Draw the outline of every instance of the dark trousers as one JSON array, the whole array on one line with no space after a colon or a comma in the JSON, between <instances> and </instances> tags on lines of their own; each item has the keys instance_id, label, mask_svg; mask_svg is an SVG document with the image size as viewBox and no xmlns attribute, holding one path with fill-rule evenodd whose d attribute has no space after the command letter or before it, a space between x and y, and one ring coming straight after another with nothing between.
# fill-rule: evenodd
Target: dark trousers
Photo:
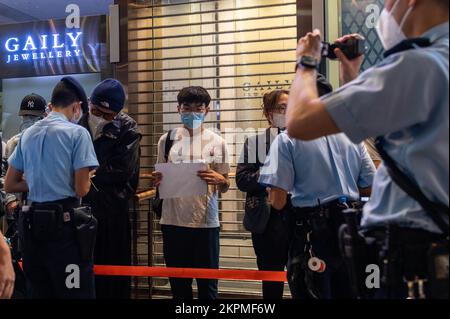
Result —
<instances>
[{"instance_id":1,"label":"dark trousers","mask_svg":"<svg viewBox=\"0 0 450 319\"><path fill-rule=\"evenodd\" d=\"M114 204L104 200L92 203L93 214L98 219L98 228L94 259L96 264L101 265L118 265L127 266L131 265L131 232L129 216L129 206L127 201L109 198L109 200L114 200ZM131 291L131 278L127 277L97 276L95 280L97 299L129 299Z\"/></svg>"},{"instance_id":2,"label":"dark trousers","mask_svg":"<svg viewBox=\"0 0 450 319\"><path fill-rule=\"evenodd\" d=\"M26 234L26 243L23 248L23 267L26 278L26 282L27 298L32 299L94 299L95 295L93 262L81 262L79 246L76 240L75 233L73 225L69 223L64 226L61 239L53 242L47 241L40 242L29 239L30 234ZM72 270L74 269L66 268L70 265L75 265L79 267L79 288L71 288L69 284L75 282L74 277L77 273Z\"/></svg>"},{"instance_id":3,"label":"dark trousers","mask_svg":"<svg viewBox=\"0 0 450 319\"><path fill-rule=\"evenodd\" d=\"M343 222L343 218L339 207L331 207L329 217L325 218L315 218L307 222L302 218L297 216L294 226L294 230L290 247L288 267L288 281L294 299L351 299L352 295L348 273L338 245L338 229ZM323 273L313 272L308 269L308 262L311 257L307 243L307 235L310 231L310 242L314 256L319 258L324 261L326 265L326 269Z\"/></svg>"},{"instance_id":4,"label":"dark trousers","mask_svg":"<svg viewBox=\"0 0 450 319\"><path fill-rule=\"evenodd\" d=\"M288 277L289 286L294 299L351 299L351 293L348 273L344 263L339 255L339 251L332 248L329 240L325 239L315 238L311 239L315 255L325 262L327 269L322 273L314 273L308 269L309 254L305 254L305 239L303 235L299 235L296 230L296 234L292 240L289 254Z\"/></svg>"},{"instance_id":5,"label":"dark trousers","mask_svg":"<svg viewBox=\"0 0 450 319\"><path fill-rule=\"evenodd\" d=\"M287 265L288 257L290 234L289 227L290 229L289 222L282 213L272 212L264 234L252 234L253 245L257 258L258 269L262 271L284 271ZM263 282L263 295L264 299L282 299L284 291L284 283L272 282Z\"/></svg>"},{"instance_id":6,"label":"dark trousers","mask_svg":"<svg viewBox=\"0 0 450 319\"><path fill-rule=\"evenodd\" d=\"M219 240L220 232L220 228L203 229L196 229L181 227L162 225L164 255L167 267L184 268L219 269L219 257L220 245ZM193 299L193 294L192 287L193 279L181 279L171 278L170 282L173 298L177 300L183 299L188 300ZM213 280L196 279L198 290L198 299L209 300L217 299L218 295L218 280Z\"/></svg>"}]
</instances>

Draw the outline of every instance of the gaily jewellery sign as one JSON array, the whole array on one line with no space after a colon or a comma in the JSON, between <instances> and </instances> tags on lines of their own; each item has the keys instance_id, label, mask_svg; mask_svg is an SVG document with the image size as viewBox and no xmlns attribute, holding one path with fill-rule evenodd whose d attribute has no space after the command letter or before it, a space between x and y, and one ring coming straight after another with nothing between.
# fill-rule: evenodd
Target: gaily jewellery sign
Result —
<instances>
[{"instance_id":1,"label":"gaily jewellery sign","mask_svg":"<svg viewBox=\"0 0 450 319\"><path fill-rule=\"evenodd\" d=\"M0 78L53 75L75 73L89 73L100 72L106 62L106 17L86 17L81 19L80 28L66 29L65 20L53 20L22 24L9 25L0 27Z\"/></svg>"}]
</instances>

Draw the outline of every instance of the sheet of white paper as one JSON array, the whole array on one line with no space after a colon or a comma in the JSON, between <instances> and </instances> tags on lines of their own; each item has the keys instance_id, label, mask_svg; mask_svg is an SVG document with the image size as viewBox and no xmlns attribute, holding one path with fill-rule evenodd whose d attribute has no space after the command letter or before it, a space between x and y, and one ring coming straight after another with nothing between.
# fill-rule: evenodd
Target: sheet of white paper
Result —
<instances>
[{"instance_id":1,"label":"sheet of white paper","mask_svg":"<svg viewBox=\"0 0 450 319\"><path fill-rule=\"evenodd\" d=\"M209 165L202 163L183 163L179 164L167 163L162 164L156 164L155 169L158 172L162 173L163 179L159 187L159 194L161 199L181 198L206 195L208 191L208 187L205 181L204 181L197 176L198 171L207 170Z\"/></svg>"}]
</instances>

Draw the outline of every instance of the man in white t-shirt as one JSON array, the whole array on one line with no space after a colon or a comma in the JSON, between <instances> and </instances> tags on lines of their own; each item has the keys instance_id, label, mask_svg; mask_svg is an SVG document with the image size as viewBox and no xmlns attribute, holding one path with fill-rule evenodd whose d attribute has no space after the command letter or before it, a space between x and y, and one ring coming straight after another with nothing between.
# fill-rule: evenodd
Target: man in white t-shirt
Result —
<instances>
[{"instance_id":1,"label":"man in white t-shirt","mask_svg":"<svg viewBox=\"0 0 450 319\"><path fill-rule=\"evenodd\" d=\"M205 128L203 124L208 113L211 97L203 87L189 87L182 90L178 96L178 110L183 126L171 131L169 136L173 142L168 153L166 150L168 134L162 136L158 145L158 163L208 163L209 170L199 172L198 176L208 184L208 195L201 196L171 199L165 199L163 203L161 225L163 236L165 261L168 267L185 268L219 269L219 254L220 246L219 241L220 229L218 199L219 193L224 193L228 191L230 184L228 176L229 172L229 165L227 147L225 141L220 136ZM193 299L192 285L193 279L170 279L171 287L174 299ZM218 289L217 280L205 280L197 279L198 293L199 299L217 299ZM164 177L159 173L154 173L155 183L158 186Z\"/></svg>"}]
</instances>

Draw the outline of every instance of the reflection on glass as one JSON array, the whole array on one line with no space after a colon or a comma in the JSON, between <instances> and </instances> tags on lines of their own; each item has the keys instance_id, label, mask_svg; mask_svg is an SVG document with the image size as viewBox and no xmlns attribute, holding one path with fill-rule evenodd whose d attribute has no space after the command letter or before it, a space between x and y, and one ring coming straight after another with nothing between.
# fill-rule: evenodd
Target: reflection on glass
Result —
<instances>
[{"instance_id":1,"label":"reflection on glass","mask_svg":"<svg viewBox=\"0 0 450 319\"><path fill-rule=\"evenodd\" d=\"M384 4L384 0L341 0L341 32L344 36L345 34L360 33L366 38L368 50L366 54L366 58L363 65L363 71L381 61L384 50L377 34L375 27Z\"/></svg>"}]
</instances>

